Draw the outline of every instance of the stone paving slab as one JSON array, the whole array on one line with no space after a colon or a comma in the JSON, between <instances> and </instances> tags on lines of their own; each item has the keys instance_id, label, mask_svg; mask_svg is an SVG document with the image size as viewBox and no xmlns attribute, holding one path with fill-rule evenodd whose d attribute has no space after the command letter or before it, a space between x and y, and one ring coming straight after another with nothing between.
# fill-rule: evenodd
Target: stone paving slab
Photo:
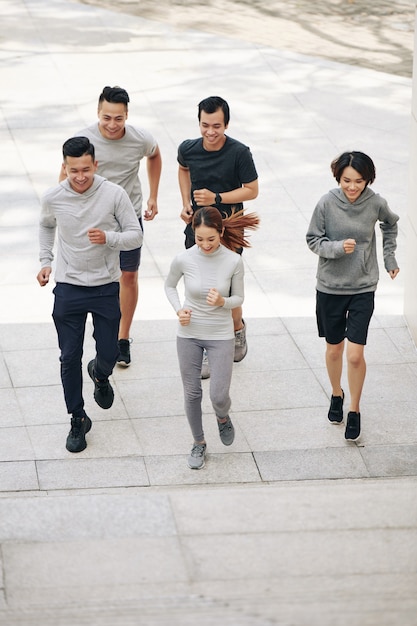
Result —
<instances>
[{"instance_id":1,"label":"stone paving slab","mask_svg":"<svg viewBox=\"0 0 417 626\"><path fill-rule=\"evenodd\" d=\"M149 482L143 457L136 455L131 457L115 458L83 459L83 458L52 461L37 461L37 470L39 478L39 486L41 490L68 489L125 487L143 485L148 486Z\"/></svg>"},{"instance_id":2,"label":"stone paving slab","mask_svg":"<svg viewBox=\"0 0 417 626\"><path fill-rule=\"evenodd\" d=\"M119 616L114 623L126 625L136 609L144 625L158 619L162 623L169 605L184 596L183 607L195 612L206 603L208 617L213 606L222 606L227 619L236 619L236 611L256 625L269 618L273 623L320 624L348 624L348 619L361 621L366 614L369 624L391 625L401 618L412 625L415 607L415 502L416 479L359 481L303 482L258 486L177 489L151 494L140 491L130 495L124 490L116 494L43 497L33 502L29 511L38 521L37 530L21 517L26 505L21 498L0 499L3 520L0 529L3 546L3 565L8 573L8 606L20 609L15 613L8 612L12 620L25 610L33 617L47 615L40 612L40 605L49 606L50 615L62 616L62 624L70 623L72 602L85 603L85 616L97 615L98 625L119 607ZM182 615L172 606L173 623L182 623ZM104 615L96 602L105 597L108 610ZM229 602L225 603L224 592L230 580ZM154 611L150 612L151 598L158 598ZM116 513L115 524L108 523ZM351 515L353 504L357 515Z\"/></svg>"},{"instance_id":3,"label":"stone paving slab","mask_svg":"<svg viewBox=\"0 0 417 626\"><path fill-rule=\"evenodd\" d=\"M59 495L51 498L33 498L29 501L18 497L11 497L0 499L0 541L11 542L34 541L38 542L71 541L79 539L85 540L89 538L102 539L109 537L114 539L141 536L169 536L177 534L176 523L173 516L169 496L164 494L142 492L138 494L97 494L66 496Z\"/></svg>"}]
</instances>

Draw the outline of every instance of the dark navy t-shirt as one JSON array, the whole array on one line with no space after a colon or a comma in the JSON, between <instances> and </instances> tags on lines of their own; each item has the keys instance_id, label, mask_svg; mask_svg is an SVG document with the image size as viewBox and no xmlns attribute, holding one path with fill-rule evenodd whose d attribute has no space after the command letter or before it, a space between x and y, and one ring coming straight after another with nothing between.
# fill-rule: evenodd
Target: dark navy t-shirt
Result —
<instances>
[{"instance_id":1,"label":"dark navy t-shirt","mask_svg":"<svg viewBox=\"0 0 417 626\"><path fill-rule=\"evenodd\" d=\"M179 146L177 159L180 165L189 169L191 182L191 200L193 211L197 210L198 206L193 201L193 190L206 188L215 193L222 193L236 189L245 184L253 182L258 176L250 149L239 141L226 136L226 141L220 150L210 151L204 149L202 137L195 139L183 141ZM233 204L235 205L225 204L214 205L223 213L230 214L233 206L238 210L244 208L242 203ZM186 235L192 237L192 229L190 223L185 230Z\"/></svg>"}]
</instances>

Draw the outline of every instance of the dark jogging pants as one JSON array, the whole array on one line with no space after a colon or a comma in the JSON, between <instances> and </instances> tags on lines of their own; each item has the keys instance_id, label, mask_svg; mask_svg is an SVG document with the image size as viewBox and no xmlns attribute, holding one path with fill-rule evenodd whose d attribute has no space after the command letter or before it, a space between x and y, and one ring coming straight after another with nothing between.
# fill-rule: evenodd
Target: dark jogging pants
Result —
<instances>
[{"instance_id":1,"label":"dark jogging pants","mask_svg":"<svg viewBox=\"0 0 417 626\"><path fill-rule=\"evenodd\" d=\"M97 287L90 287L78 286L65 283L57 283L53 291L55 298L52 316L57 332L60 351L61 377L68 414L82 415L84 404L82 389L83 380L82 371L82 365L83 347L87 314L91 312L94 330L93 335L96 344L95 369L96 378L101 379L107 378L111 375L119 353L118 344L118 334L120 318L119 285L118 281Z\"/></svg>"}]
</instances>

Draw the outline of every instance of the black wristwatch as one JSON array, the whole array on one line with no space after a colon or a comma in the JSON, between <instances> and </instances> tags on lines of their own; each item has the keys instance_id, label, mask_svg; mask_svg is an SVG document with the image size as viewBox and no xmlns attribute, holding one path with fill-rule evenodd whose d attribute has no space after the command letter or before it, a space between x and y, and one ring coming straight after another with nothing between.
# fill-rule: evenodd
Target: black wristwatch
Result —
<instances>
[{"instance_id":1,"label":"black wristwatch","mask_svg":"<svg viewBox=\"0 0 417 626\"><path fill-rule=\"evenodd\" d=\"M222 203L222 199L220 193L216 193L215 198L215 202L216 204L220 204Z\"/></svg>"}]
</instances>

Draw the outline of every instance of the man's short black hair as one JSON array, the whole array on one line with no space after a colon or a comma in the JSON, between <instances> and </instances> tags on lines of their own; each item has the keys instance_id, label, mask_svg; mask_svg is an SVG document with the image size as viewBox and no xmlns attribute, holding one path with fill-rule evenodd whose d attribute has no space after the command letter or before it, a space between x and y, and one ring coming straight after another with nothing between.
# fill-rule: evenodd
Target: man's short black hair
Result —
<instances>
[{"instance_id":1,"label":"man's short black hair","mask_svg":"<svg viewBox=\"0 0 417 626\"><path fill-rule=\"evenodd\" d=\"M129 100L130 102L129 96L126 90L118 86L111 87L106 85L99 97L98 104L99 110L103 101L106 101L110 103L121 103L125 105L127 110Z\"/></svg>"},{"instance_id":2,"label":"man's short black hair","mask_svg":"<svg viewBox=\"0 0 417 626\"><path fill-rule=\"evenodd\" d=\"M95 150L94 145L90 142L88 138L82 136L80 137L74 137L67 140L63 145L62 151L64 160L68 157L80 157L86 155L90 155L95 162Z\"/></svg>"},{"instance_id":3,"label":"man's short black hair","mask_svg":"<svg viewBox=\"0 0 417 626\"><path fill-rule=\"evenodd\" d=\"M212 96L202 100L198 106L198 120L200 121L202 111L209 114L215 113L217 110L222 109L224 116L224 122L226 127L229 123L230 119L230 111L228 103L222 98L218 96Z\"/></svg>"}]
</instances>

